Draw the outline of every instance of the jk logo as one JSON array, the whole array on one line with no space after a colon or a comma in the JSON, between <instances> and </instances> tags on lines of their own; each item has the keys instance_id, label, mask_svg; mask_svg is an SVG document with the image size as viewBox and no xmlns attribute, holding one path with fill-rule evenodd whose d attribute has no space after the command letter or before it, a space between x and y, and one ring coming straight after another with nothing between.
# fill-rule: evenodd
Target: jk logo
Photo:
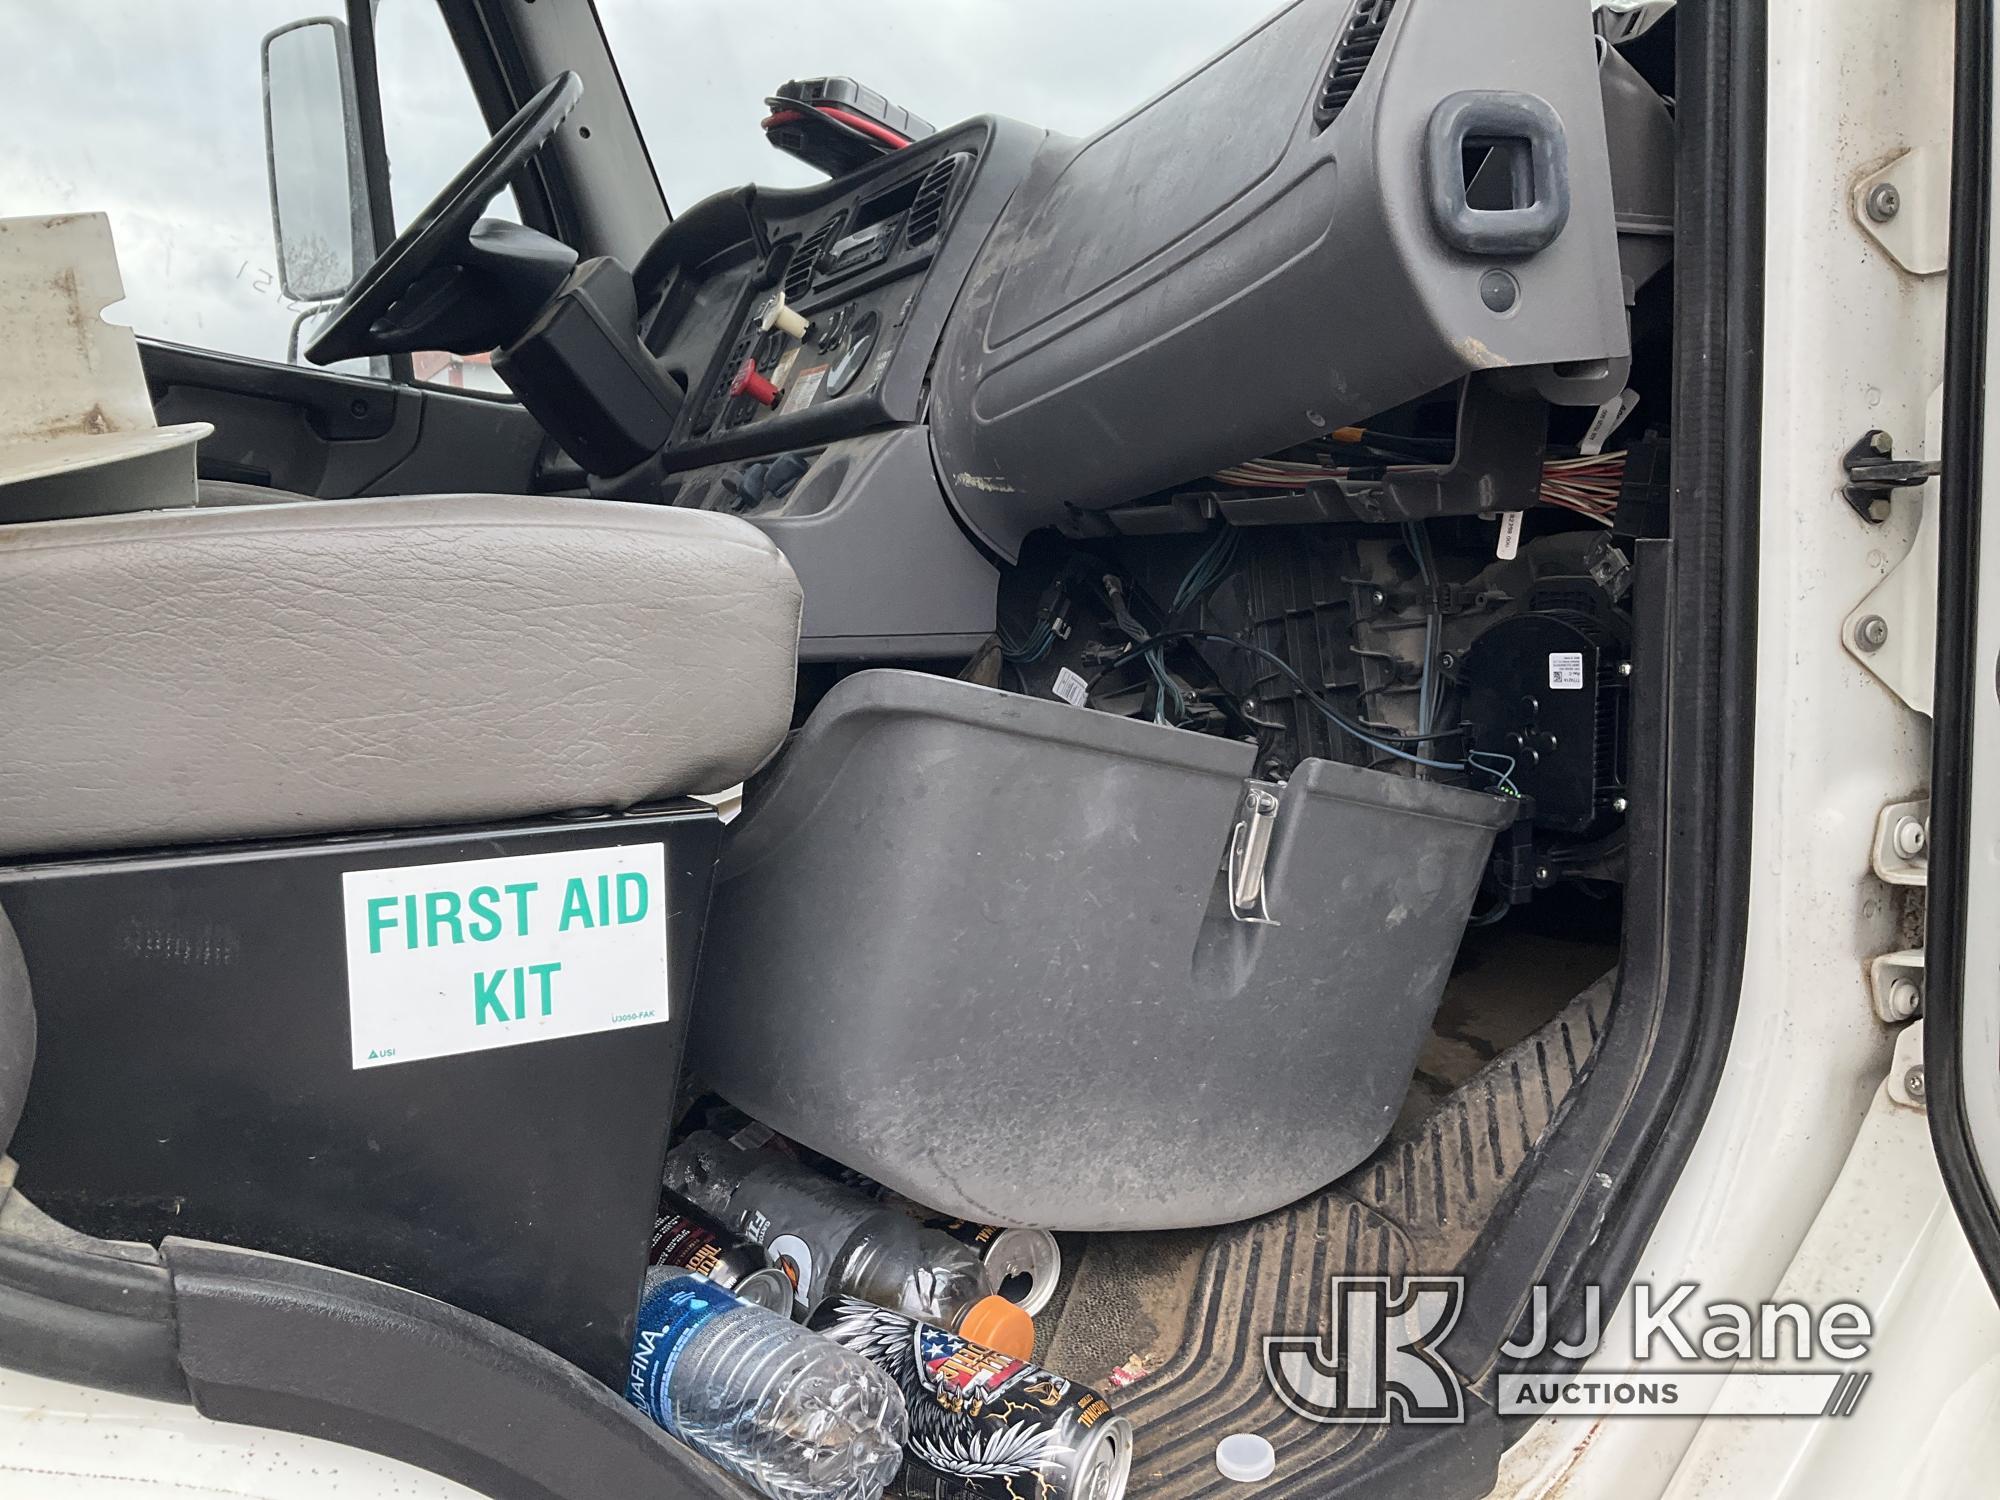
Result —
<instances>
[{"instance_id":1,"label":"jk logo","mask_svg":"<svg viewBox=\"0 0 2000 1500\"><path fill-rule=\"evenodd\" d=\"M1266 1378L1286 1407L1309 1420L1327 1423L1458 1423L1464 1421L1463 1392L1456 1376L1436 1350L1457 1322L1464 1297L1461 1278L1334 1277L1328 1290L1331 1327L1326 1335L1277 1335L1263 1340Z\"/></svg>"}]
</instances>

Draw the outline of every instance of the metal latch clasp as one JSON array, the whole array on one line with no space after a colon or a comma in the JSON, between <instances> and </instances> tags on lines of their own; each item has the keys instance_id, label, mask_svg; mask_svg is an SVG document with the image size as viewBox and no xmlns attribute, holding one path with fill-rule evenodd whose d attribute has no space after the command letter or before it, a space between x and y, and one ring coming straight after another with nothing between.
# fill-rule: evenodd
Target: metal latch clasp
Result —
<instances>
[{"instance_id":1,"label":"metal latch clasp","mask_svg":"<svg viewBox=\"0 0 2000 1500\"><path fill-rule=\"evenodd\" d=\"M1228 887L1232 917L1242 922L1266 925L1279 925L1268 915L1265 871L1280 798L1266 787L1250 786L1246 790L1241 814L1233 829L1228 864Z\"/></svg>"}]
</instances>

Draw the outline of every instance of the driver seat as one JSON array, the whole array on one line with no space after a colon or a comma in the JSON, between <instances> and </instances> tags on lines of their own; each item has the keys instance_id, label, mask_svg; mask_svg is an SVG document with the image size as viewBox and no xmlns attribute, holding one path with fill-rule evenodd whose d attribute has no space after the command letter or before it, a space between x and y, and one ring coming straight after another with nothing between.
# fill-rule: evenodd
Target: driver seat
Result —
<instances>
[{"instance_id":1,"label":"driver seat","mask_svg":"<svg viewBox=\"0 0 2000 1500\"><path fill-rule=\"evenodd\" d=\"M784 558L759 531L731 516L605 501L471 494L223 505L200 506L0 525L0 855L26 855L421 826L633 805L671 795L719 791L745 778L775 752L790 724L801 608L800 586Z\"/></svg>"}]
</instances>

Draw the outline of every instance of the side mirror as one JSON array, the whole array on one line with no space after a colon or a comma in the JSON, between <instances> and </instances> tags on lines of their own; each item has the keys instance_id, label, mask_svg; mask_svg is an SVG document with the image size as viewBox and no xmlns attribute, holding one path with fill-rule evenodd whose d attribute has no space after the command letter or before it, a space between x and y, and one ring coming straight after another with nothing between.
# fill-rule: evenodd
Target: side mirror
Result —
<instances>
[{"instance_id":1,"label":"side mirror","mask_svg":"<svg viewBox=\"0 0 2000 1500\"><path fill-rule=\"evenodd\" d=\"M281 289L294 302L330 302L344 295L362 269L374 260L374 237L348 28L336 18L315 18L288 24L265 35L262 45L264 123L272 218Z\"/></svg>"}]
</instances>

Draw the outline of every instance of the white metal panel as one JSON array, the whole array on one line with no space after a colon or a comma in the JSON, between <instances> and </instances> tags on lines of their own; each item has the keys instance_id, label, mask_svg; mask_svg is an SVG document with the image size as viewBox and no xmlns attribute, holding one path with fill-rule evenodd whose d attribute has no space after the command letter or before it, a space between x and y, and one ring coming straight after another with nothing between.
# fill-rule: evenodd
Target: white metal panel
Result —
<instances>
[{"instance_id":1,"label":"white metal panel","mask_svg":"<svg viewBox=\"0 0 2000 1500\"><path fill-rule=\"evenodd\" d=\"M1782 1423L1718 1419L1704 1424L1667 1493L1671 1500L1838 1500L1846 1496L1923 1499L1988 1493L2000 1468L2000 1311L1989 1294L1943 1188L1922 1109L1897 1101L1907 1069L1900 1055L1871 1110L1840 1180L1776 1295L1814 1305L1856 1300L1875 1314L1875 1336L1863 1361L1871 1382L1852 1418Z\"/></svg>"},{"instance_id":2,"label":"white metal panel","mask_svg":"<svg viewBox=\"0 0 2000 1500\"><path fill-rule=\"evenodd\" d=\"M1847 653L1841 631L1849 611L1912 546L1917 507L1899 504L1889 522L1871 528L1840 499L1841 457L1865 430L1921 434L1929 395L1942 381L1945 278L1911 276L1853 222L1849 197L1855 182L1912 145L1949 141L1953 10L1950 0L1778 0L1769 7L1764 392L1754 799L1749 934L1738 1021L1723 1079L1699 1141L1635 1274L1659 1287L1696 1280L1706 1300L1759 1301L1775 1288L1819 1213L1890 1059L1890 1032L1873 1014L1866 977L1870 958L1908 945L1899 933L1900 899L1869 871L1872 830L1883 803L1921 791L1928 780L1929 727ZM1543 1422L1508 1456L1496 1494L1587 1500L1637 1500L1665 1493L1700 1425L1692 1419ZM1607 1330L1603 1369L1629 1368L1631 1341L1623 1316Z\"/></svg>"},{"instance_id":3,"label":"white metal panel","mask_svg":"<svg viewBox=\"0 0 2000 1500\"><path fill-rule=\"evenodd\" d=\"M12 1500L294 1500L480 1500L475 1491L406 1464L316 1438L214 1421L187 1407L79 1387L0 1369L0 1495Z\"/></svg>"}]
</instances>

